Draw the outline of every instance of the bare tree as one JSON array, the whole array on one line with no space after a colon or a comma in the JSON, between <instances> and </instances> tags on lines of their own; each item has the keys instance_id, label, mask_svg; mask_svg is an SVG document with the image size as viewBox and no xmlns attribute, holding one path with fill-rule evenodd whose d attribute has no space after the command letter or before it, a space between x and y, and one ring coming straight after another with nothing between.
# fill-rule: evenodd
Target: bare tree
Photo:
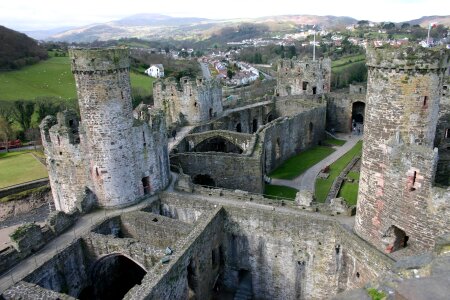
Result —
<instances>
[{"instance_id":1,"label":"bare tree","mask_svg":"<svg viewBox=\"0 0 450 300\"><path fill-rule=\"evenodd\" d=\"M7 153L9 150L9 141L13 139L14 139L15 135L14 131L12 130L11 125L7 120L7 119L2 116L0 116L0 141L3 141L5 145Z\"/></svg>"}]
</instances>

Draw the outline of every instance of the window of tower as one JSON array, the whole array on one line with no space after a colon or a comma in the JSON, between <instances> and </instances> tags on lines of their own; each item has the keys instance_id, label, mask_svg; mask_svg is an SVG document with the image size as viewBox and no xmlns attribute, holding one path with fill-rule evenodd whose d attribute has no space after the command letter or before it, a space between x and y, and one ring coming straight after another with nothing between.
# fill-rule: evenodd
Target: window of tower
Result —
<instances>
[{"instance_id":1,"label":"window of tower","mask_svg":"<svg viewBox=\"0 0 450 300\"><path fill-rule=\"evenodd\" d=\"M302 84L302 88L305 92L306 91L308 86L308 82L304 81Z\"/></svg>"},{"instance_id":2,"label":"window of tower","mask_svg":"<svg viewBox=\"0 0 450 300\"><path fill-rule=\"evenodd\" d=\"M427 104L428 100L428 96L424 96L423 99L423 107L426 108L428 103Z\"/></svg>"},{"instance_id":3,"label":"window of tower","mask_svg":"<svg viewBox=\"0 0 450 300\"><path fill-rule=\"evenodd\" d=\"M450 128L446 128L448 129L445 129L445 137L446 139L450 138Z\"/></svg>"}]
</instances>

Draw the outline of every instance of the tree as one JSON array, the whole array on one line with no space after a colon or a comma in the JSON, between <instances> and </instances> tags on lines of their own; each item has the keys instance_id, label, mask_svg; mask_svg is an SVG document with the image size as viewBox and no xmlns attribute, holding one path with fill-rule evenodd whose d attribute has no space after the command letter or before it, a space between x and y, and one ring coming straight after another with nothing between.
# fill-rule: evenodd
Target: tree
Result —
<instances>
[{"instance_id":1,"label":"tree","mask_svg":"<svg viewBox=\"0 0 450 300\"><path fill-rule=\"evenodd\" d=\"M16 121L22 126L23 130L30 128L31 120L31 116L33 115L34 109L34 103L20 100L14 102L14 108L12 112L15 120Z\"/></svg>"},{"instance_id":2,"label":"tree","mask_svg":"<svg viewBox=\"0 0 450 300\"><path fill-rule=\"evenodd\" d=\"M230 69L228 69L227 72L227 76L229 79L233 79L232 78L234 74L234 72Z\"/></svg>"},{"instance_id":3,"label":"tree","mask_svg":"<svg viewBox=\"0 0 450 300\"><path fill-rule=\"evenodd\" d=\"M6 149L7 153L9 151L8 144L9 141L15 138L15 136L14 132L11 127L11 124L2 116L0 116L0 140L4 142Z\"/></svg>"},{"instance_id":4,"label":"tree","mask_svg":"<svg viewBox=\"0 0 450 300\"><path fill-rule=\"evenodd\" d=\"M369 25L369 21L367 20L361 20L357 22L358 26L361 27L367 26Z\"/></svg>"},{"instance_id":5,"label":"tree","mask_svg":"<svg viewBox=\"0 0 450 300\"><path fill-rule=\"evenodd\" d=\"M406 29L410 28L410 24L408 23L403 23L401 26L402 29Z\"/></svg>"},{"instance_id":6,"label":"tree","mask_svg":"<svg viewBox=\"0 0 450 300\"><path fill-rule=\"evenodd\" d=\"M391 22L387 22L389 23L384 23L382 28L388 30L395 29L395 24Z\"/></svg>"}]
</instances>

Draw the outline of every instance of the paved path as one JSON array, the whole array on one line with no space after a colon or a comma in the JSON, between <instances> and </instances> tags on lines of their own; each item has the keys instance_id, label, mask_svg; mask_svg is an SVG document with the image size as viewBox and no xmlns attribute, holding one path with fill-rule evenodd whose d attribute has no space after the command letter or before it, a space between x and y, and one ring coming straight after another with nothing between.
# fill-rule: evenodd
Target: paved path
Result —
<instances>
[{"instance_id":1,"label":"paved path","mask_svg":"<svg viewBox=\"0 0 450 300\"><path fill-rule=\"evenodd\" d=\"M348 140L345 144L341 146L336 148L334 152L318 163L310 168L299 176L291 180L278 179L272 178L271 184L288 186L300 190L306 190L310 191L314 193L315 185L315 181L317 176L322 169L328 165L332 164L334 162L351 149L362 137L362 135L347 135L339 135L338 138Z\"/></svg>"},{"instance_id":2,"label":"paved path","mask_svg":"<svg viewBox=\"0 0 450 300\"><path fill-rule=\"evenodd\" d=\"M5 273L0 276L0 294L2 293L15 282L19 281L49 259L57 254L57 252L65 248L73 241L79 237L88 233L94 224L104 219L119 215L126 212L142 209L158 198L158 196L154 195L135 205L122 209L106 210L102 209L82 216L68 231L52 240L48 243L40 250L35 254L25 259Z\"/></svg>"},{"instance_id":3,"label":"paved path","mask_svg":"<svg viewBox=\"0 0 450 300\"><path fill-rule=\"evenodd\" d=\"M169 138L168 143L168 152L170 153L172 150L184 137L190 133L190 131L195 127L193 126L183 126L185 127L181 127L177 132L175 139L172 137Z\"/></svg>"}]
</instances>

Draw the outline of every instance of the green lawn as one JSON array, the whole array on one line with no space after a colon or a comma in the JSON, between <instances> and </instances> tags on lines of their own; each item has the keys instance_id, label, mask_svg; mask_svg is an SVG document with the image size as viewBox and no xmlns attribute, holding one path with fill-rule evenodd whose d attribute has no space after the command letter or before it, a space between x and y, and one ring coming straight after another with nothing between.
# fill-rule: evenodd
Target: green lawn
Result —
<instances>
[{"instance_id":1,"label":"green lawn","mask_svg":"<svg viewBox=\"0 0 450 300\"><path fill-rule=\"evenodd\" d=\"M272 172L269 176L273 178L284 179L292 179L298 177L302 173L335 151L332 148L323 146L317 146L313 148L300 153L293 157L287 160L279 167Z\"/></svg>"},{"instance_id":2,"label":"green lawn","mask_svg":"<svg viewBox=\"0 0 450 300\"><path fill-rule=\"evenodd\" d=\"M349 205L356 205L359 185L357 181L352 183L348 182L344 182L338 194L338 197L343 197Z\"/></svg>"},{"instance_id":3,"label":"green lawn","mask_svg":"<svg viewBox=\"0 0 450 300\"><path fill-rule=\"evenodd\" d=\"M357 55L356 55L344 57L340 59L332 61L332 67L333 69L347 65L355 62L364 61L365 59L365 55L363 54L359 54Z\"/></svg>"},{"instance_id":4,"label":"green lawn","mask_svg":"<svg viewBox=\"0 0 450 300\"><path fill-rule=\"evenodd\" d=\"M0 153L0 188L2 188L13 185L18 184L25 182L42 178L47 177L47 171L45 167L28 151L19 151L21 152Z\"/></svg>"},{"instance_id":5,"label":"green lawn","mask_svg":"<svg viewBox=\"0 0 450 300\"><path fill-rule=\"evenodd\" d=\"M347 141L333 138L329 138L329 139L324 140L324 143L332 145L341 146L345 144L346 142Z\"/></svg>"},{"instance_id":6,"label":"green lawn","mask_svg":"<svg viewBox=\"0 0 450 300\"><path fill-rule=\"evenodd\" d=\"M31 66L28 66L16 71L0 72L0 100L15 100L19 99L30 100L39 97L48 96L66 99L72 99L76 98L75 80L71 72L69 57L52 57L48 59ZM131 72L130 74L132 87L138 87L144 89L150 96L152 93L152 83L154 79L144 74Z\"/></svg>"},{"instance_id":7,"label":"green lawn","mask_svg":"<svg viewBox=\"0 0 450 300\"><path fill-rule=\"evenodd\" d=\"M325 201L332 184L335 179L341 172L350 162L355 156L361 154L362 145L362 141L359 141L356 145L345 154L332 164L330 166L330 174L327 179L323 179L317 178L315 185L315 197L320 203Z\"/></svg>"},{"instance_id":8,"label":"green lawn","mask_svg":"<svg viewBox=\"0 0 450 300\"><path fill-rule=\"evenodd\" d=\"M264 194L269 198L273 199L277 199L277 197L286 198L290 200L295 200L296 192L297 194L298 190L290 187L275 185L266 184Z\"/></svg>"}]
</instances>

